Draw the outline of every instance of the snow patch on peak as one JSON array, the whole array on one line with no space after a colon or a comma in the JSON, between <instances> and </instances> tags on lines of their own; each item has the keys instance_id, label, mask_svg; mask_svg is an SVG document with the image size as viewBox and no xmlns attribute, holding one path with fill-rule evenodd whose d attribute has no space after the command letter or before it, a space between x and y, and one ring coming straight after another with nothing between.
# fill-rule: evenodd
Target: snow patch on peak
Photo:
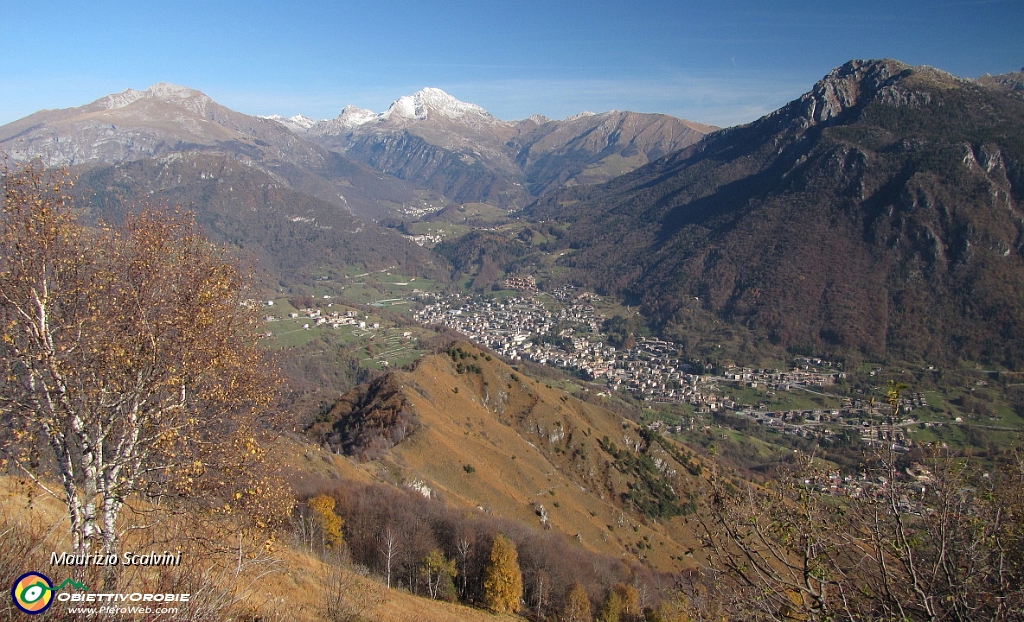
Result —
<instances>
[{"instance_id":1,"label":"snow patch on peak","mask_svg":"<svg viewBox=\"0 0 1024 622\"><path fill-rule=\"evenodd\" d=\"M276 115L260 116L262 118L274 121L293 129L298 129L307 130L313 127L318 122L301 114L290 117L285 117L281 115Z\"/></svg>"},{"instance_id":2,"label":"snow patch on peak","mask_svg":"<svg viewBox=\"0 0 1024 622\"><path fill-rule=\"evenodd\" d=\"M589 111L584 111L574 115L568 117L563 121L571 121L575 120L589 117L596 116L596 113Z\"/></svg>"},{"instance_id":3,"label":"snow patch on peak","mask_svg":"<svg viewBox=\"0 0 1024 622\"><path fill-rule=\"evenodd\" d=\"M298 114L289 118L288 120L293 123L307 129L315 125L316 121L302 114Z\"/></svg>"},{"instance_id":4,"label":"snow patch on peak","mask_svg":"<svg viewBox=\"0 0 1024 622\"><path fill-rule=\"evenodd\" d=\"M413 96L404 96L393 102L386 112L382 114L382 118L389 118L393 116L400 118L404 118L408 119L419 118L423 119L427 116L425 111L421 111L420 115L417 115L416 103Z\"/></svg>"},{"instance_id":5,"label":"snow patch on peak","mask_svg":"<svg viewBox=\"0 0 1024 622\"><path fill-rule=\"evenodd\" d=\"M357 107L353 105L348 105L343 108L342 112L337 119L343 126L350 128L366 124L377 119L380 115L370 110Z\"/></svg>"},{"instance_id":6,"label":"snow patch on peak","mask_svg":"<svg viewBox=\"0 0 1024 622\"><path fill-rule=\"evenodd\" d=\"M204 114L207 105L213 100L201 92L190 88L163 82L151 86L144 91L140 91L130 88L120 93L109 95L95 102L100 108L109 110L123 108L144 99L154 99L182 106L198 114Z\"/></svg>"}]
</instances>

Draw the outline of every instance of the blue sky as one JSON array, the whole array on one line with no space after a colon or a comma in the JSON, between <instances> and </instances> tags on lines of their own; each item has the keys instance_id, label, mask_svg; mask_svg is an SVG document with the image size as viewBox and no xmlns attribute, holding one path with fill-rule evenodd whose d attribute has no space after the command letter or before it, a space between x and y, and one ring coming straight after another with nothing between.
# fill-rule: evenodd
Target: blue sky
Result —
<instances>
[{"instance_id":1,"label":"blue sky","mask_svg":"<svg viewBox=\"0 0 1024 622\"><path fill-rule=\"evenodd\" d=\"M629 110L665 113L696 121L725 126L753 120L805 92L830 69L852 58L895 58L909 63L930 65L966 77L1020 70L1024 63L1024 1L1006 0L808 2L800 1L603 1L520 0L516 2L395 0L373 2L165 0L8 2L0 11L0 125L42 109L80 106L107 94L164 81L197 88L228 107L250 114L303 114L315 118L334 118L347 103L382 112L394 99L427 86L438 87L460 99L481 105L501 119L518 119L537 113L559 119L581 111Z\"/></svg>"}]
</instances>

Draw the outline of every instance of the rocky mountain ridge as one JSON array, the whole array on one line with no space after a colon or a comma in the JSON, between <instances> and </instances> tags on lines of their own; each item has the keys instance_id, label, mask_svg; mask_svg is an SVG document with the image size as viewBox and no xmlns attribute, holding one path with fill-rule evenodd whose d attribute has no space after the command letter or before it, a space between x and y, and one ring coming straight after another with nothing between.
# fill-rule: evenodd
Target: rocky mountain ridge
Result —
<instances>
[{"instance_id":1,"label":"rocky mountain ridge","mask_svg":"<svg viewBox=\"0 0 1024 622\"><path fill-rule=\"evenodd\" d=\"M701 142L601 186L565 190L543 199L526 211L530 217L572 222L565 244L580 250L563 258L580 281L608 291L634 297L669 335L705 315L798 351L858 351L867 356L930 360L984 360L1013 367L1024 365L1024 173L1024 103L1011 92L928 68L883 61L852 61L826 75L810 92L757 122L715 133Z\"/></svg>"},{"instance_id":2,"label":"rocky mountain ridge","mask_svg":"<svg viewBox=\"0 0 1024 622\"><path fill-rule=\"evenodd\" d=\"M160 83L142 91L132 89L103 97L89 104L75 108L42 111L0 128L0 147L14 158L22 160L38 159L48 166L71 166L87 164L110 164L184 151L215 151L234 154L256 160L282 161L309 166L322 164L323 152L300 140L276 123L235 112L218 104L201 92L185 87Z\"/></svg>"},{"instance_id":3,"label":"rocky mountain ridge","mask_svg":"<svg viewBox=\"0 0 1024 622\"><path fill-rule=\"evenodd\" d=\"M978 83L993 88L1002 88L1024 95L1024 67L1021 71L1006 73L1008 74L992 75L986 74L977 79Z\"/></svg>"}]
</instances>

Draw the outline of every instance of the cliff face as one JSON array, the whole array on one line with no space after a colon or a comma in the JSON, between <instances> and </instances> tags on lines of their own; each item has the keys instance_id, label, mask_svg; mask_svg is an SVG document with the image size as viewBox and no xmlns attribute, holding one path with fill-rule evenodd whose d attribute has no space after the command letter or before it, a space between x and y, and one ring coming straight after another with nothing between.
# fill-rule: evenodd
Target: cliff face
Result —
<instances>
[{"instance_id":1,"label":"cliff face","mask_svg":"<svg viewBox=\"0 0 1024 622\"><path fill-rule=\"evenodd\" d=\"M478 148L469 146L447 147L434 144L418 134L405 130L394 132L361 134L349 136L340 147L347 156L366 164L375 169L421 185L457 203L478 202L490 203L506 209L521 205L529 198L519 182L523 177L504 152L488 153Z\"/></svg>"}]
</instances>

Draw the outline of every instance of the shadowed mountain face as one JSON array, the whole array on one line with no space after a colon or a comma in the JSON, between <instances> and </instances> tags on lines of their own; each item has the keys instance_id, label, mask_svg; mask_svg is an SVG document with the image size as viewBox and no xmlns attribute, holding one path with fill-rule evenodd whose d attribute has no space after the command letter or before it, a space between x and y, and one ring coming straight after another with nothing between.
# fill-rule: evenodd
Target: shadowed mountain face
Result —
<instances>
[{"instance_id":1,"label":"shadowed mountain face","mask_svg":"<svg viewBox=\"0 0 1024 622\"><path fill-rule=\"evenodd\" d=\"M258 268L270 277L270 281L289 285L309 282L315 272L326 267L342 271L346 265L362 266L370 270L393 268L405 274L445 279L447 274L446 262L393 231L361 219L345 208L291 188L276 177L226 156L196 153L187 153L168 157L143 159L111 166L79 168L75 189L94 218L117 222L140 196L158 205L177 205L195 212L197 221L214 240L236 246L246 255L258 260Z\"/></svg>"},{"instance_id":2,"label":"shadowed mountain face","mask_svg":"<svg viewBox=\"0 0 1024 622\"><path fill-rule=\"evenodd\" d=\"M1024 101L1001 81L991 88L928 68L914 68L892 61L851 62L833 71L804 96L750 125L719 131L700 143L598 187L566 190L541 200L526 211L534 218L572 221L567 240L579 251L566 258L582 282L635 297L669 334L696 314L711 311L722 320L750 328L784 346L822 351L856 349L875 357L890 354L911 358L986 360L1020 367L1024 360Z\"/></svg>"}]
</instances>

